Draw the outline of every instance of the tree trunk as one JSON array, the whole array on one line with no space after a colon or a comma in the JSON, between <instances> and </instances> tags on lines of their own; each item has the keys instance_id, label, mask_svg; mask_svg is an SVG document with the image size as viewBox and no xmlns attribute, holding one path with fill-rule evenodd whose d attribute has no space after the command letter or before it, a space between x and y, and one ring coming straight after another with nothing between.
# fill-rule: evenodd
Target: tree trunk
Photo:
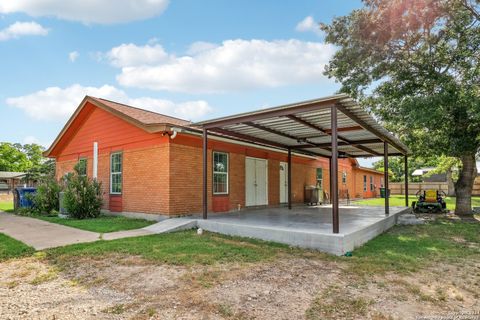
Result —
<instances>
[{"instance_id":1,"label":"tree trunk","mask_svg":"<svg viewBox=\"0 0 480 320\"><path fill-rule=\"evenodd\" d=\"M452 169L449 169L446 174L448 186L447 196L451 197L455 197L455 184L453 180L452 173Z\"/></svg>"},{"instance_id":2,"label":"tree trunk","mask_svg":"<svg viewBox=\"0 0 480 320\"><path fill-rule=\"evenodd\" d=\"M473 187L474 182L477 172L476 167L476 163L475 154L465 154L460 157L462 164L462 168L459 173L459 178L455 184L456 200L456 207L455 214L461 215L472 214L471 198Z\"/></svg>"}]
</instances>

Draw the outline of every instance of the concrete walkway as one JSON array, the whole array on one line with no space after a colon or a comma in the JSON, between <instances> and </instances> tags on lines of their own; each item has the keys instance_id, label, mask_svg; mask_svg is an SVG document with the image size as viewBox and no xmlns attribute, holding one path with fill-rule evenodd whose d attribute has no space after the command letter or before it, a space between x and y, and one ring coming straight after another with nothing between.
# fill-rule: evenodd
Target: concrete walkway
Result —
<instances>
[{"instance_id":1,"label":"concrete walkway","mask_svg":"<svg viewBox=\"0 0 480 320\"><path fill-rule=\"evenodd\" d=\"M20 241L38 250L63 246L71 244L93 242L102 239L109 240L153 234L153 232L142 229L123 231L101 234L49 222L38 219L26 217L0 212L0 232Z\"/></svg>"}]
</instances>

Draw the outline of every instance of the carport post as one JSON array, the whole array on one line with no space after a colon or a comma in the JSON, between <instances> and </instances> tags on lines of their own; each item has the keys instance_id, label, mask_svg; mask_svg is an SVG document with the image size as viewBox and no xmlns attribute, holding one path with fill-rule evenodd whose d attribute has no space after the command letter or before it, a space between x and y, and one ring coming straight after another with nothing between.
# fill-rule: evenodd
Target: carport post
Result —
<instances>
[{"instance_id":1,"label":"carport post","mask_svg":"<svg viewBox=\"0 0 480 320\"><path fill-rule=\"evenodd\" d=\"M329 200L331 205L332 203L332 199L331 195L333 194L332 183L332 176L333 178L332 171L332 157L330 157L329 160L329 184L330 188L329 189L330 198Z\"/></svg>"},{"instance_id":2,"label":"carport post","mask_svg":"<svg viewBox=\"0 0 480 320\"><path fill-rule=\"evenodd\" d=\"M407 207L409 206L409 202L408 185L408 175L409 177L408 170L408 157L406 154L404 157L404 163L405 187L405 206Z\"/></svg>"},{"instance_id":3,"label":"carport post","mask_svg":"<svg viewBox=\"0 0 480 320\"><path fill-rule=\"evenodd\" d=\"M292 210L292 189L291 185L292 179L292 172L291 153L291 148L288 148L288 156L287 160L288 166L288 187L287 185L288 191L288 209Z\"/></svg>"},{"instance_id":4,"label":"carport post","mask_svg":"<svg viewBox=\"0 0 480 320\"><path fill-rule=\"evenodd\" d=\"M207 129L203 127L203 219L207 219L208 203L208 191L207 180L208 174L207 170L208 168L207 164L208 160L208 146Z\"/></svg>"},{"instance_id":5,"label":"carport post","mask_svg":"<svg viewBox=\"0 0 480 320\"><path fill-rule=\"evenodd\" d=\"M332 171L330 172L331 178L331 193L332 207L332 217L333 233L339 233L339 210L338 187L338 146L337 123L337 110L336 105L332 105L331 110L331 154L332 152L331 165Z\"/></svg>"},{"instance_id":6,"label":"carport post","mask_svg":"<svg viewBox=\"0 0 480 320\"><path fill-rule=\"evenodd\" d=\"M385 214L389 216L389 187L388 160L388 142L384 141L384 182L385 210Z\"/></svg>"}]
</instances>

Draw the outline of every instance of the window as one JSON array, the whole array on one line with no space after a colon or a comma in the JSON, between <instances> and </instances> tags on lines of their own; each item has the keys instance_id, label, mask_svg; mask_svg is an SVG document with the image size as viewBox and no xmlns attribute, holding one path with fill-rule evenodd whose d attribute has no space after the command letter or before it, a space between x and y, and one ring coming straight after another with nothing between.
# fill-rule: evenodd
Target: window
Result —
<instances>
[{"instance_id":1,"label":"window","mask_svg":"<svg viewBox=\"0 0 480 320\"><path fill-rule=\"evenodd\" d=\"M80 158L78 162L78 174L81 176L86 176L87 174L87 159L85 158Z\"/></svg>"},{"instance_id":2,"label":"window","mask_svg":"<svg viewBox=\"0 0 480 320\"><path fill-rule=\"evenodd\" d=\"M113 194L121 194L122 192L122 153L113 153L111 154L110 165L110 193Z\"/></svg>"},{"instance_id":3,"label":"window","mask_svg":"<svg viewBox=\"0 0 480 320\"><path fill-rule=\"evenodd\" d=\"M321 168L317 168L316 170L316 174L317 188L318 186L321 190L323 186L323 169Z\"/></svg>"},{"instance_id":4,"label":"window","mask_svg":"<svg viewBox=\"0 0 480 320\"><path fill-rule=\"evenodd\" d=\"M370 191L374 191L374 187L373 176L370 176Z\"/></svg>"},{"instance_id":5,"label":"window","mask_svg":"<svg viewBox=\"0 0 480 320\"><path fill-rule=\"evenodd\" d=\"M228 154L220 152L214 152L213 155L213 194L228 194Z\"/></svg>"},{"instance_id":6,"label":"window","mask_svg":"<svg viewBox=\"0 0 480 320\"><path fill-rule=\"evenodd\" d=\"M381 186L383 189L384 185L384 179L382 176L381 181Z\"/></svg>"},{"instance_id":7,"label":"window","mask_svg":"<svg viewBox=\"0 0 480 320\"><path fill-rule=\"evenodd\" d=\"M365 174L363 177L363 190L366 191L367 191L367 177Z\"/></svg>"},{"instance_id":8,"label":"window","mask_svg":"<svg viewBox=\"0 0 480 320\"><path fill-rule=\"evenodd\" d=\"M345 171L343 172L342 173L342 184L346 184L347 180L347 172Z\"/></svg>"}]
</instances>

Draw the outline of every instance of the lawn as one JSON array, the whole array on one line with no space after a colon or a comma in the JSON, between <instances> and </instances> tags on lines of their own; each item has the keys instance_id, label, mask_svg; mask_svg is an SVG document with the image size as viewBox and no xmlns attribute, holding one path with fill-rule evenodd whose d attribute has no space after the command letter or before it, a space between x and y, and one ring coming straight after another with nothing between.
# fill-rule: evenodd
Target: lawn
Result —
<instances>
[{"instance_id":1,"label":"lawn","mask_svg":"<svg viewBox=\"0 0 480 320\"><path fill-rule=\"evenodd\" d=\"M384 206L384 198L373 198L371 199L364 199L353 202L358 205L373 206ZM390 198L390 206L405 206L405 195L392 195ZM445 200L447 205L447 209L451 210L455 210L455 197L446 197ZM476 207L480 206L480 197L472 197L472 207ZM409 204L411 205L412 201L416 201L416 197L413 195L409 195Z\"/></svg>"},{"instance_id":2,"label":"lawn","mask_svg":"<svg viewBox=\"0 0 480 320\"><path fill-rule=\"evenodd\" d=\"M119 216L107 216L103 215L97 218L91 219L66 219L55 216L32 215L30 217L39 219L54 223L60 224L84 230L101 233L106 233L118 231L137 229L145 227L155 223L156 222L143 219L136 219ZM13 212L13 202L0 202L0 211Z\"/></svg>"},{"instance_id":3,"label":"lawn","mask_svg":"<svg viewBox=\"0 0 480 320\"><path fill-rule=\"evenodd\" d=\"M142 219L136 219L119 216L109 216L103 215L99 217L90 219L67 219L54 216L49 216L33 215L32 217L46 221L59 224L93 232L104 233L127 230L137 229L146 227L156 222Z\"/></svg>"},{"instance_id":4,"label":"lawn","mask_svg":"<svg viewBox=\"0 0 480 320\"><path fill-rule=\"evenodd\" d=\"M0 201L0 211L11 212L13 212L13 201Z\"/></svg>"},{"instance_id":5,"label":"lawn","mask_svg":"<svg viewBox=\"0 0 480 320\"><path fill-rule=\"evenodd\" d=\"M93 243L79 244L48 250L47 256L56 260L68 260L80 257L104 257L110 254L138 256L153 262L177 265L188 265L199 264L208 265L216 263L253 262L270 259L281 253L301 251L297 249L291 249L284 245L256 240L225 236L206 232L200 237L194 230L179 232L106 241L101 240Z\"/></svg>"},{"instance_id":6,"label":"lawn","mask_svg":"<svg viewBox=\"0 0 480 320\"><path fill-rule=\"evenodd\" d=\"M377 274L390 271L401 272L408 272L417 270L437 261L459 261L463 259L480 259L480 222L456 221L445 219L440 219L423 225L409 226L396 226L386 233L379 236L353 252L353 257L337 257L313 251L290 248L286 245L256 240L225 236L207 232L200 236L193 231L189 231L140 237L73 245L47 251L48 257L71 260L81 256L92 257L103 257L109 254L116 254L140 256L152 262L184 265L235 262L254 262L273 258L285 254L337 261L347 263L355 273L364 274L368 273Z\"/></svg>"},{"instance_id":7,"label":"lawn","mask_svg":"<svg viewBox=\"0 0 480 320\"><path fill-rule=\"evenodd\" d=\"M20 257L32 254L35 250L31 247L28 246L21 242L1 233L0 234L0 261L8 260L8 259Z\"/></svg>"},{"instance_id":8,"label":"lawn","mask_svg":"<svg viewBox=\"0 0 480 320\"><path fill-rule=\"evenodd\" d=\"M460 262L466 260L474 261L480 259L480 222L475 220L469 221L458 221L443 218L422 225L396 226L353 252L353 258L342 258L349 261L353 270L358 273L377 274L388 271L403 272L412 272L430 265L438 263Z\"/></svg>"}]
</instances>

